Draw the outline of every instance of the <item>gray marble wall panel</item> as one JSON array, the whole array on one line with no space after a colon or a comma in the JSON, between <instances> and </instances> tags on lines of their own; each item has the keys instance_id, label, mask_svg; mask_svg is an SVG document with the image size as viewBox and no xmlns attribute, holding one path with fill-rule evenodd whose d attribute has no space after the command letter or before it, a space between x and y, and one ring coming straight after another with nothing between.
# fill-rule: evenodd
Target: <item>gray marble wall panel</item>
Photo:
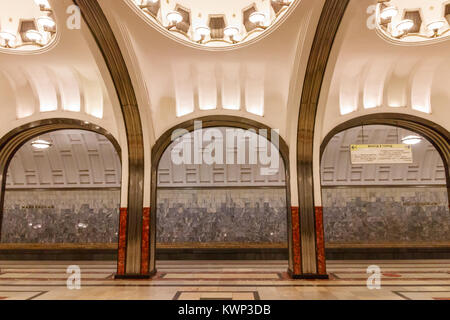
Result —
<instances>
[{"instance_id":1,"label":"gray marble wall panel","mask_svg":"<svg viewBox=\"0 0 450 320\"><path fill-rule=\"evenodd\" d=\"M118 230L120 194L120 190L97 190L47 190L7 191L5 195L5 206L2 229L1 242L6 243L114 243L118 241L117 234Z\"/></svg>"},{"instance_id":2,"label":"gray marble wall panel","mask_svg":"<svg viewBox=\"0 0 450 320\"><path fill-rule=\"evenodd\" d=\"M323 188L323 195L325 237L328 243L386 243L429 242L450 242L450 218L447 191L445 187L431 187L412 187L361 188L356 187L344 188Z\"/></svg>"},{"instance_id":3,"label":"gray marble wall panel","mask_svg":"<svg viewBox=\"0 0 450 320\"><path fill-rule=\"evenodd\" d=\"M286 193L284 188L252 189L223 188L218 189L159 189L158 194L157 227L157 238L159 242L167 243L186 242L234 242L257 243L274 243L287 242L287 226Z\"/></svg>"}]
</instances>

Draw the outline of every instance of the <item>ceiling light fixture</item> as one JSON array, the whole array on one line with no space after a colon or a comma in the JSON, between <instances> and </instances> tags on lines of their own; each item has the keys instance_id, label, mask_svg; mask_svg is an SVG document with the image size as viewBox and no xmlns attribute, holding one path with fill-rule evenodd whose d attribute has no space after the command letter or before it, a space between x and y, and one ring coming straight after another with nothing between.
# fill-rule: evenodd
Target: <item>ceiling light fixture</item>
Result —
<instances>
[{"instance_id":1,"label":"ceiling light fixture","mask_svg":"<svg viewBox=\"0 0 450 320\"><path fill-rule=\"evenodd\" d=\"M39 31L35 30L28 30L25 34L26 38L34 42L38 42L42 41L43 36L42 35Z\"/></svg>"},{"instance_id":2,"label":"ceiling light fixture","mask_svg":"<svg viewBox=\"0 0 450 320\"><path fill-rule=\"evenodd\" d=\"M410 145L414 145L420 143L422 140L422 138L418 136L412 135L410 135L403 138L402 137L402 142L405 144Z\"/></svg>"},{"instance_id":3,"label":"ceiling light fixture","mask_svg":"<svg viewBox=\"0 0 450 320\"><path fill-rule=\"evenodd\" d=\"M257 35L276 23L282 15L286 14L301 0L268 0L268 3L254 4L250 8L246 7L236 7L236 12L241 11L240 17L233 11L229 12L226 8L205 8L206 12L198 13L196 9L188 7L190 2L194 5L195 1L181 1L182 7L172 1L148 0L124 0L131 2L144 13L145 18L152 20L169 31L182 35L182 38L195 43L216 47L220 46L219 41L227 46L247 41L252 39ZM209 17L216 17L218 16L223 17L223 21L229 21L230 25L226 28L222 21L219 25L214 26L214 33L213 37L209 37L213 31L207 27L213 28L213 24L209 25L211 21ZM248 25L249 22L255 25Z\"/></svg>"},{"instance_id":4,"label":"ceiling light fixture","mask_svg":"<svg viewBox=\"0 0 450 320\"><path fill-rule=\"evenodd\" d=\"M209 27L205 26L200 26L195 29L195 30L198 35L202 36L206 36L210 35L211 31Z\"/></svg>"},{"instance_id":5,"label":"ceiling light fixture","mask_svg":"<svg viewBox=\"0 0 450 320\"><path fill-rule=\"evenodd\" d=\"M442 20L440 20L432 22L427 25L427 29L432 31L437 30L438 30L444 26L445 24L446 23Z\"/></svg>"},{"instance_id":6,"label":"ceiling light fixture","mask_svg":"<svg viewBox=\"0 0 450 320\"><path fill-rule=\"evenodd\" d=\"M183 21L183 18L181 14L177 11L172 11L167 14L167 18L169 22L168 29L169 29L175 26L179 23Z\"/></svg>"},{"instance_id":7,"label":"ceiling light fixture","mask_svg":"<svg viewBox=\"0 0 450 320\"><path fill-rule=\"evenodd\" d=\"M235 26L229 26L224 29L224 35L230 38L230 39L233 43L237 43L236 37L240 32L239 28Z\"/></svg>"},{"instance_id":8,"label":"ceiling light fixture","mask_svg":"<svg viewBox=\"0 0 450 320\"><path fill-rule=\"evenodd\" d=\"M198 26L197 28L196 26L195 33L196 35L199 40L198 39L198 43L202 43L205 39L205 38L211 34L211 31L209 27L205 26Z\"/></svg>"},{"instance_id":9,"label":"ceiling light fixture","mask_svg":"<svg viewBox=\"0 0 450 320\"><path fill-rule=\"evenodd\" d=\"M399 32L403 33L407 33L414 25L414 24L413 20L407 19L403 19L405 20L400 21L400 23L398 23L396 28Z\"/></svg>"},{"instance_id":10,"label":"ceiling light fixture","mask_svg":"<svg viewBox=\"0 0 450 320\"><path fill-rule=\"evenodd\" d=\"M446 22L442 20L436 20L438 21L434 21L428 24L427 27L428 30L433 32L433 37L438 37L439 35L439 31L441 28L445 26Z\"/></svg>"},{"instance_id":11,"label":"ceiling light fixture","mask_svg":"<svg viewBox=\"0 0 450 320\"><path fill-rule=\"evenodd\" d=\"M39 139L32 142L31 141L31 146L36 149L42 150L50 148L53 145L48 141Z\"/></svg>"},{"instance_id":12,"label":"ceiling light fixture","mask_svg":"<svg viewBox=\"0 0 450 320\"><path fill-rule=\"evenodd\" d=\"M34 0L34 1L41 9L41 10L45 11L43 10L49 10L51 8L49 4L48 0Z\"/></svg>"},{"instance_id":13,"label":"ceiling light fixture","mask_svg":"<svg viewBox=\"0 0 450 320\"><path fill-rule=\"evenodd\" d=\"M13 23L13 25L9 26L7 30L0 30L0 48L19 50L25 46L27 51L31 49L38 49L50 43L55 38L56 32L56 22L54 19L54 14L49 4L48 0L34 0L34 2L39 8L42 15L40 16L35 14L34 16L18 17L17 22L13 20L9 21ZM25 26L20 22L24 20L30 21L30 26ZM35 27L30 27L32 23ZM7 32L7 31L15 30L12 32Z\"/></svg>"},{"instance_id":14,"label":"ceiling light fixture","mask_svg":"<svg viewBox=\"0 0 450 320\"><path fill-rule=\"evenodd\" d=\"M430 41L437 42L450 38L450 23L448 11L450 5L447 0L412 1L404 0L371 0L377 3L376 8L375 31L383 38L388 41L401 42L408 45L414 45Z\"/></svg>"},{"instance_id":15,"label":"ceiling light fixture","mask_svg":"<svg viewBox=\"0 0 450 320\"><path fill-rule=\"evenodd\" d=\"M234 26L229 26L224 29L224 35L229 37L233 37L239 34L239 28Z\"/></svg>"},{"instance_id":16,"label":"ceiling light fixture","mask_svg":"<svg viewBox=\"0 0 450 320\"><path fill-rule=\"evenodd\" d=\"M257 25L258 26L263 26L263 24L265 20L266 17L264 13L262 12L253 12L249 17L249 21Z\"/></svg>"},{"instance_id":17,"label":"ceiling light fixture","mask_svg":"<svg viewBox=\"0 0 450 320\"><path fill-rule=\"evenodd\" d=\"M391 19L397 15L398 13L398 9L394 6L388 6L381 11L380 16L383 20L386 20Z\"/></svg>"},{"instance_id":18,"label":"ceiling light fixture","mask_svg":"<svg viewBox=\"0 0 450 320\"><path fill-rule=\"evenodd\" d=\"M37 19L38 24L42 27L52 28L55 27L56 24L54 20L48 16L42 16Z\"/></svg>"},{"instance_id":19,"label":"ceiling light fixture","mask_svg":"<svg viewBox=\"0 0 450 320\"><path fill-rule=\"evenodd\" d=\"M0 32L0 38L4 40L6 45L12 46L16 39L16 36L14 34L7 32Z\"/></svg>"}]
</instances>

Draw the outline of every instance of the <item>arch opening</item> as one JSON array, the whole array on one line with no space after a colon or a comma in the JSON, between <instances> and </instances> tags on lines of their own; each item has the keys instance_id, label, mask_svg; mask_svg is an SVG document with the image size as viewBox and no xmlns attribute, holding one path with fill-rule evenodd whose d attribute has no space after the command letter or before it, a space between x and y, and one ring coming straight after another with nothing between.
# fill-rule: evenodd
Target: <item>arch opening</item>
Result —
<instances>
[{"instance_id":1,"label":"arch opening","mask_svg":"<svg viewBox=\"0 0 450 320\"><path fill-rule=\"evenodd\" d=\"M28 124L11 131L0 140L1 149L0 153L2 178L0 224L0 246L3 254L6 258L42 260L48 254L58 259L115 260L116 256L118 239L121 178L121 152L119 144L110 133L94 124L71 119L47 119Z\"/></svg>"},{"instance_id":2,"label":"arch opening","mask_svg":"<svg viewBox=\"0 0 450 320\"><path fill-rule=\"evenodd\" d=\"M375 115L350 120L331 131L324 140L321 147L321 178L322 202L324 213L324 225L328 259L343 259L404 258L440 258L436 250L450 247L449 231L445 227L450 225L448 193L449 188L448 167L448 131L423 119L402 115L403 119L395 115ZM394 145L405 145L411 147L412 160L393 157L388 161L359 161L356 154L351 154L350 145L366 145L379 144L388 148Z\"/></svg>"},{"instance_id":3,"label":"arch opening","mask_svg":"<svg viewBox=\"0 0 450 320\"><path fill-rule=\"evenodd\" d=\"M290 244L290 202L288 152L287 146L278 133L259 123L246 119L234 117L218 117L212 116L186 122L166 132L152 149L152 204L150 221L154 221L151 228L150 272L154 267L156 249L158 259L173 259L175 255L168 252L184 252L183 258L209 260L268 259L274 257L291 261ZM263 153L269 157L263 164L260 160ZM203 159L199 160L195 154L198 150ZM188 154L188 158L176 158Z\"/></svg>"}]
</instances>

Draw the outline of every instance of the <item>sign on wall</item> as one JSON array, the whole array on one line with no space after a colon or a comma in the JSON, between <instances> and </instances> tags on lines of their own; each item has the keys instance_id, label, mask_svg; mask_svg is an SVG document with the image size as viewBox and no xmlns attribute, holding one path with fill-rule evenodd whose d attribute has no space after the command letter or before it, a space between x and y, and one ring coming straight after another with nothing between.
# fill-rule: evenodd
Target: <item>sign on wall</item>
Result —
<instances>
[{"instance_id":1,"label":"sign on wall","mask_svg":"<svg viewBox=\"0 0 450 320\"><path fill-rule=\"evenodd\" d=\"M413 158L411 145L399 144L370 144L366 145L350 145L351 159L351 163L354 164L409 164L413 163Z\"/></svg>"}]
</instances>

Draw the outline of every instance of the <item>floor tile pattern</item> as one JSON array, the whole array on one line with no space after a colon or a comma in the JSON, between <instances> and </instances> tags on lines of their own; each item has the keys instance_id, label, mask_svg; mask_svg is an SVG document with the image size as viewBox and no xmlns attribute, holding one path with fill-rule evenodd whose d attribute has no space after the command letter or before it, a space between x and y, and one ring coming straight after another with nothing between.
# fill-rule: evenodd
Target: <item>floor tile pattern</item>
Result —
<instances>
[{"instance_id":1,"label":"floor tile pattern","mask_svg":"<svg viewBox=\"0 0 450 320\"><path fill-rule=\"evenodd\" d=\"M271 300L275 299L292 300L312 299L337 300L357 299L368 300L380 299L399 300L450 300L450 260L403 260L401 261L327 261L327 268L331 280L292 280L287 275L287 262L283 261L161 261L157 263L158 274L151 280L114 280L116 265L115 261L107 262L72 261L68 262L54 261L0 261L0 300L29 300L33 299L46 300L60 299L79 300L131 299L186 300L216 299L231 300ZM381 287L377 289L368 289L367 284L368 277L367 268L374 265L379 267ZM68 266L79 266L81 271L81 288L77 290L67 286L69 276L74 275L67 273Z\"/></svg>"}]
</instances>

